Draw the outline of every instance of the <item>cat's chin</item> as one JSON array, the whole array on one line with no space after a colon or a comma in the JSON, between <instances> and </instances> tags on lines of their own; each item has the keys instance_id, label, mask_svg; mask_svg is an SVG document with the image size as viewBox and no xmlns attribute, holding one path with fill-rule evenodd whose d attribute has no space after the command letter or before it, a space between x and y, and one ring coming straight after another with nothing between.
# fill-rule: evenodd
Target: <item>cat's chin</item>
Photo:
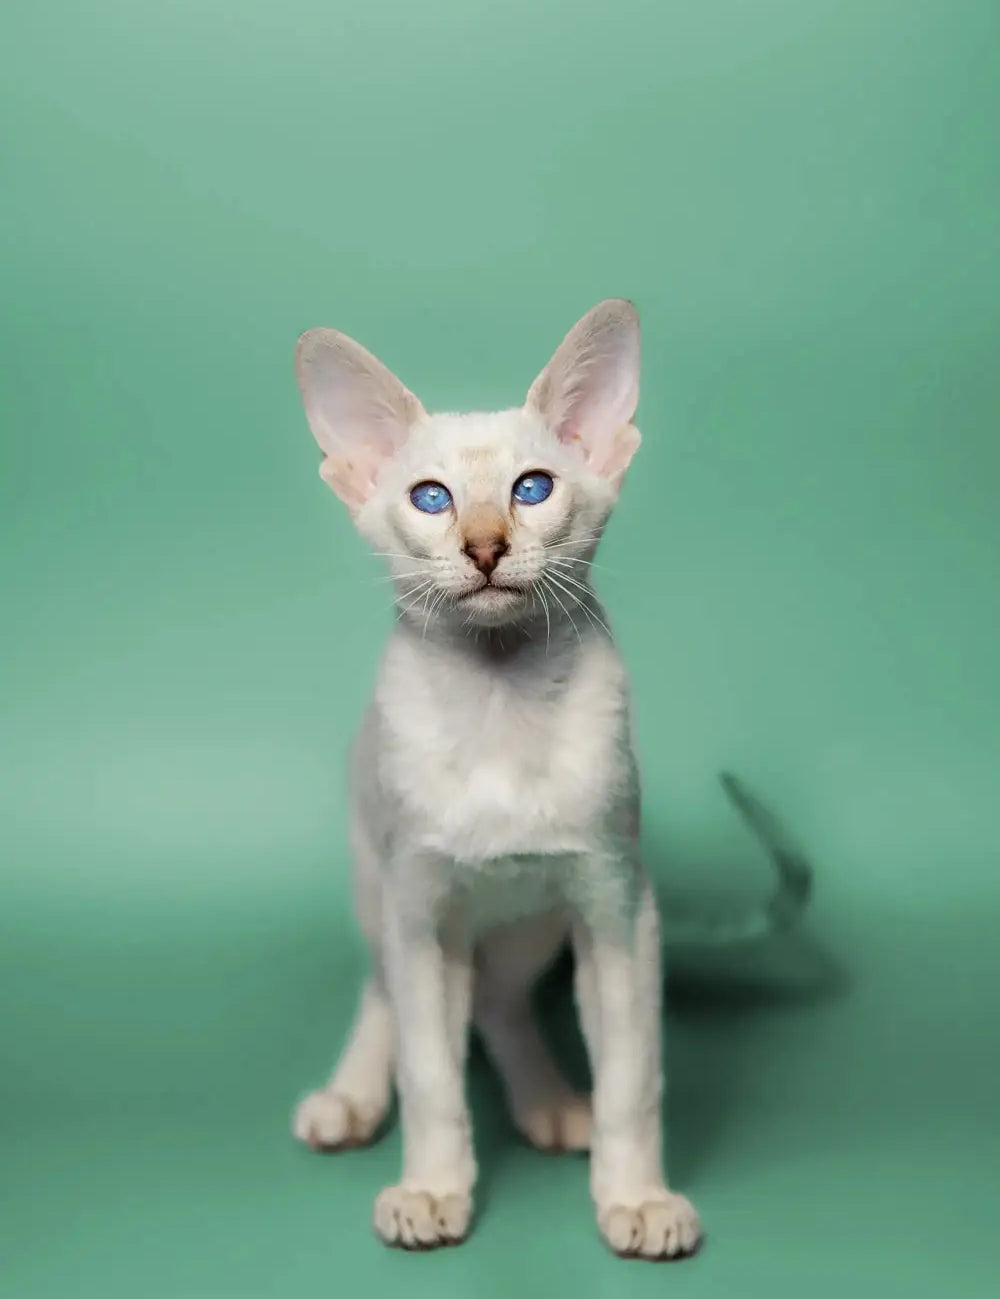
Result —
<instances>
[{"instance_id":1,"label":"cat's chin","mask_svg":"<svg viewBox=\"0 0 1000 1299\"><path fill-rule=\"evenodd\" d=\"M461 600L459 606L468 624L484 627L497 627L521 620L530 602L530 594L521 588L487 584L465 595Z\"/></svg>"}]
</instances>

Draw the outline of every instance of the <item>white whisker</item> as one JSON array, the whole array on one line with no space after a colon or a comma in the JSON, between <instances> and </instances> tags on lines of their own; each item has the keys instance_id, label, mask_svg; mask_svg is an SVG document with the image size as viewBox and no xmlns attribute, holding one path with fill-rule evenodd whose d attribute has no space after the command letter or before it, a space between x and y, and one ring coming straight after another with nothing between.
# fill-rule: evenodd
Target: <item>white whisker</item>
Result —
<instances>
[{"instance_id":1,"label":"white whisker","mask_svg":"<svg viewBox=\"0 0 1000 1299\"><path fill-rule=\"evenodd\" d=\"M426 640L426 635L432 614L435 613L448 598L449 594L448 590L442 589L435 600L429 602L424 619L421 638Z\"/></svg>"},{"instance_id":2,"label":"white whisker","mask_svg":"<svg viewBox=\"0 0 1000 1299\"><path fill-rule=\"evenodd\" d=\"M610 638L612 634L609 627L581 598L577 596L567 587L563 585L560 579L551 574L547 574L551 581L562 590L573 603L580 607L594 626L602 628ZM591 593L589 589L581 586L580 589L585 591L588 597Z\"/></svg>"},{"instance_id":3,"label":"white whisker","mask_svg":"<svg viewBox=\"0 0 1000 1299\"><path fill-rule=\"evenodd\" d=\"M418 577L427 578L427 569L398 573L393 573L377 577L375 581L382 583L393 582ZM427 580L434 580L432 577Z\"/></svg>"},{"instance_id":4,"label":"white whisker","mask_svg":"<svg viewBox=\"0 0 1000 1299\"><path fill-rule=\"evenodd\" d=\"M584 579L586 579L586 569L600 568L600 565L594 564L587 560L573 560L559 559L550 555L544 564L550 564L562 572L568 571L573 574L574 569L569 567L572 564L579 564L584 570ZM600 572L606 573L606 569L600 569Z\"/></svg>"},{"instance_id":5,"label":"white whisker","mask_svg":"<svg viewBox=\"0 0 1000 1299\"><path fill-rule=\"evenodd\" d=\"M587 534L577 537L568 538L562 541L546 543L545 548L550 548L572 546L599 542L602 536L601 532L600 533Z\"/></svg>"},{"instance_id":6,"label":"white whisker","mask_svg":"<svg viewBox=\"0 0 1000 1299\"><path fill-rule=\"evenodd\" d=\"M564 572L560 570L558 576L562 581L590 596L594 594L592 588L584 582L579 580L573 575Z\"/></svg>"},{"instance_id":7,"label":"white whisker","mask_svg":"<svg viewBox=\"0 0 1000 1299\"><path fill-rule=\"evenodd\" d=\"M593 569L605 573L613 573L613 570L605 566L594 561L572 556L559 555L557 556L549 556L546 562L558 565L576 565L589 569Z\"/></svg>"},{"instance_id":8,"label":"white whisker","mask_svg":"<svg viewBox=\"0 0 1000 1299\"><path fill-rule=\"evenodd\" d=\"M584 559L579 556L561 555L550 556L551 562L555 562L567 564L574 564L589 567L593 566L594 561Z\"/></svg>"},{"instance_id":9,"label":"white whisker","mask_svg":"<svg viewBox=\"0 0 1000 1299\"><path fill-rule=\"evenodd\" d=\"M408 614L423 603L434 588L434 580L429 580L424 583L405 593L399 598L397 605L402 615ZM409 599L410 603L403 603Z\"/></svg>"},{"instance_id":10,"label":"white whisker","mask_svg":"<svg viewBox=\"0 0 1000 1299\"><path fill-rule=\"evenodd\" d=\"M551 629L550 622L550 611L542 587L536 582L531 585L532 595L538 597L542 605L545 616L546 624L546 655L548 655L550 644Z\"/></svg>"},{"instance_id":11,"label":"white whisker","mask_svg":"<svg viewBox=\"0 0 1000 1299\"><path fill-rule=\"evenodd\" d=\"M549 592L562 610L576 633L578 641L582 644L582 638L578 627L570 612L557 593L554 588L549 587ZM551 575L543 573L541 580L546 586L551 579Z\"/></svg>"}]
</instances>

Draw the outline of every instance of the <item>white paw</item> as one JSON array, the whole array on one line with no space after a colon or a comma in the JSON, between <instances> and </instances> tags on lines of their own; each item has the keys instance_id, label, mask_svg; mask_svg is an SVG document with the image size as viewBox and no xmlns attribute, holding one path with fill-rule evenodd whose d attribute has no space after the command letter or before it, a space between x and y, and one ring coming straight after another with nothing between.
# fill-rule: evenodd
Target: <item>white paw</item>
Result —
<instances>
[{"instance_id":1,"label":"white paw","mask_svg":"<svg viewBox=\"0 0 1000 1299\"><path fill-rule=\"evenodd\" d=\"M317 1090L306 1096L298 1105L293 1116L293 1135L317 1151L336 1151L366 1144L372 1141L384 1115L382 1110L364 1106L338 1093L326 1090Z\"/></svg>"},{"instance_id":2,"label":"white paw","mask_svg":"<svg viewBox=\"0 0 1000 1299\"><path fill-rule=\"evenodd\" d=\"M665 1191L662 1196L633 1207L616 1204L598 1210L598 1224L602 1235L612 1250L620 1256L656 1260L672 1259L690 1255L695 1251L701 1238L699 1219L693 1206L684 1196Z\"/></svg>"},{"instance_id":3,"label":"white paw","mask_svg":"<svg viewBox=\"0 0 1000 1299\"><path fill-rule=\"evenodd\" d=\"M515 1122L519 1130L533 1146L548 1153L587 1151L590 1147L592 1123L592 1111L589 1097L568 1093L563 1097L522 1110L515 1115Z\"/></svg>"},{"instance_id":4,"label":"white paw","mask_svg":"<svg viewBox=\"0 0 1000 1299\"><path fill-rule=\"evenodd\" d=\"M395 1186L384 1189L377 1197L374 1208L374 1226L379 1237L388 1245L411 1250L426 1250L459 1244L468 1232L472 1206L469 1195L452 1194L436 1197L427 1192Z\"/></svg>"}]
</instances>

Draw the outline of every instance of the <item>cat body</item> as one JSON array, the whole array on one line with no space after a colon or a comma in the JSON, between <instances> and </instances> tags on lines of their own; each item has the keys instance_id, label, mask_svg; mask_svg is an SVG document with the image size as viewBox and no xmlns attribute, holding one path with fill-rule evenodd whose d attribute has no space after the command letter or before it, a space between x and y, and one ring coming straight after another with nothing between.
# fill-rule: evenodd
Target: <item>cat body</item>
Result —
<instances>
[{"instance_id":1,"label":"cat body","mask_svg":"<svg viewBox=\"0 0 1000 1299\"><path fill-rule=\"evenodd\" d=\"M352 1034L328 1085L300 1103L295 1134L317 1148L332 1149L373 1140L398 1088L405 1159L401 1178L375 1201L375 1229L387 1244L424 1249L463 1240L471 1221L476 1168L462 1079L468 1031L473 1022L502 1079L514 1123L541 1149L591 1149L591 1192L602 1236L620 1255L665 1258L692 1252L701 1232L692 1205L667 1187L661 1165L660 944L657 902L638 855L639 791L625 669L589 580L592 557L639 436L631 422L638 396L638 322L630 304L614 300L598 306L573 328L518 410L487 414L429 415L395 377L356 343L333 331L311 331L300 340L296 366L311 427L325 455L321 473L347 504L361 533L388 562L399 613L352 756L350 800L358 918L372 955ZM531 1012L530 989L569 940L574 947L577 1001L594 1079L593 1099L577 1094L560 1075Z\"/></svg>"}]
</instances>

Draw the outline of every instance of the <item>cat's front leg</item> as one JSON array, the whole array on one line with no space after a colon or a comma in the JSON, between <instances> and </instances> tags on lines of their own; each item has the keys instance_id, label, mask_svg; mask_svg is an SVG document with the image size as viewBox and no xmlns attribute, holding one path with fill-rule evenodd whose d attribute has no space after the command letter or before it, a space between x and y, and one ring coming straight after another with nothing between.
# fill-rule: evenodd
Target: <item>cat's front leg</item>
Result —
<instances>
[{"instance_id":1,"label":"cat's front leg","mask_svg":"<svg viewBox=\"0 0 1000 1299\"><path fill-rule=\"evenodd\" d=\"M591 1186L600 1230L607 1244L619 1255L663 1260L693 1253L701 1236L697 1214L687 1199L669 1189L663 1172L661 1124L661 964L659 918L653 890L631 862L606 862L594 864L602 873L613 869L619 877L610 890L606 882L592 891L574 936L578 966L577 989L594 1078Z\"/></svg>"},{"instance_id":2,"label":"cat's front leg","mask_svg":"<svg viewBox=\"0 0 1000 1299\"><path fill-rule=\"evenodd\" d=\"M434 924L431 917L407 907L400 898L385 897L384 954L396 1033L397 1079L401 1111L404 1154L400 1183L384 1189L376 1199L374 1215L375 1230L386 1244L411 1249L426 1249L459 1243L467 1234L472 1212L472 1194L476 1172L463 1076L471 1003L472 971L470 946L463 935Z\"/></svg>"}]
</instances>

